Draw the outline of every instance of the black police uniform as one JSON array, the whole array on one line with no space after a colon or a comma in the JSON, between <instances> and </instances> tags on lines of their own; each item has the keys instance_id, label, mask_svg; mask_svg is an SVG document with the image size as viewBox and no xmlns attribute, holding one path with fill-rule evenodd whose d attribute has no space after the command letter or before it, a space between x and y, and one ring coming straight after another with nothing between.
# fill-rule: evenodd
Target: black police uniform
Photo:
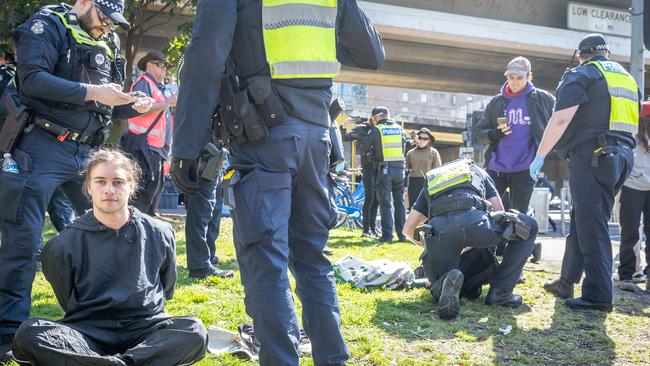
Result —
<instances>
[{"instance_id":1,"label":"black police uniform","mask_svg":"<svg viewBox=\"0 0 650 366\"><path fill-rule=\"evenodd\" d=\"M570 283L578 283L584 270L586 276L582 285L582 299L598 303L612 303L612 250L608 227L608 221L611 216L615 196L630 173L634 159L633 150L636 141L629 132L609 131L609 121L611 101L606 80L596 66L583 64L566 72L559 84L556 92L557 100L555 110L561 110L579 105L571 123L555 148L561 156L569 158L569 180L572 202L570 232L567 238L561 273L561 278ZM601 146L608 146L599 153L594 152ZM605 57L595 57L595 61L606 61Z\"/></svg>"},{"instance_id":2,"label":"black police uniform","mask_svg":"<svg viewBox=\"0 0 650 366\"><path fill-rule=\"evenodd\" d=\"M314 365L342 365L350 357L340 331L340 312L331 264L322 252L327 241L329 229L335 222L336 215L329 175L330 126L329 111L332 81L328 77L271 80L273 92L277 94L288 117L284 122L269 128L267 141L255 144L233 138L230 143L231 161L237 173L229 180L234 198L235 244L241 277L246 293L246 312L253 318L255 333L261 344L259 359L261 365L298 365L299 328L287 273L290 268L296 280L296 292L302 303L304 328L312 341ZM217 105L224 100L220 93L226 68L234 63L234 73L243 84L253 77L270 75L262 37L262 8L260 0L202 0L198 4L191 42L186 53L182 69L174 135L172 175L180 188L192 191L193 186L178 184L192 179L182 166L190 166L210 137L210 122ZM336 14L337 58L341 63L375 70L383 64L384 54L381 39L355 0L338 0ZM247 122L265 124L258 118L252 117Z\"/></svg>"},{"instance_id":3,"label":"black police uniform","mask_svg":"<svg viewBox=\"0 0 650 366\"><path fill-rule=\"evenodd\" d=\"M60 185L78 213L91 207L81 191L83 177L79 174L85 167L92 148L102 143L112 115L119 114L125 116L138 114L128 106L116 109L93 102L85 102L86 84L102 84L120 81L121 76L116 63L105 48L76 42L61 18L55 12L62 13L72 28L77 23L76 17L70 14L71 7L67 5L44 8L12 32L16 47L18 85L20 98L30 111L30 122L12 154L20 167L20 174L0 172L0 185L3 191L0 214L2 233L2 245L0 251L0 344L8 342L20 324L29 316L31 301L31 288L35 274L36 260L40 252L45 211L53 193Z\"/></svg>"},{"instance_id":4,"label":"black police uniform","mask_svg":"<svg viewBox=\"0 0 650 366\"><path fill-rule=\"evenodd\" d=\"M381 216L382 233L380 240L387 242L392 242L393 238L393 230L394 228L400 241L406 241L402 233L406 215L403 193L406 186L405 181L405 176L406 170L404 161L398 161L384 162L381 135L379 129L375 127L370 132L368 138L364 141L361 151L362 156L369 153L376 165L375 188L375 194L379 203L379 209ZM404 155L407 142L406 134L402 130L402 154ZM377 125L384 124L395 124L395 121L385 119L377 122Z\"/></svg>"},{"instance_id":5,"label":"black police uniform","mask_svg":"<svg viewBox=\"0 0 650 366\"><path fill-rule=\"evenodd\" d=\"M435 280L441 278L452 269L458 269L461 250L466 247L487 248L505 244L506 240L503 236L505 225L496 222L489 214L483 201L498 196L494 181L484 170L471 163L470 170L480 184L466 184L458 185L429 197L426 189L422 190L412 209L430 218L427 223L431 225L433 234L426 241L426 250L422 257L423 266L428 278ZM537 235L537 223L532 217L519 213L517 218L531 229L527 240L510 240L505 248L502 261L497 266L496 270L489 280L490 289L496 288L507 293L511 293L530 254ZM467 197L478 198L477 202L483 202L464 209L445 210L441 207L448 205L450 200L456 202L466 199ZM431 212L435 209L439 209L447 212Z\"/></svg>"},{"instance_id":6,"label":"black police uniform","mask_svg":"<svg viewBox=\"0 0 650 366\"><path fill-rule=\"evenodd\" d=\"M364 189L365 197L362 209L362 224L364 233L368 233L376 231L376 222L378 206L379 205L375 194L375 182L377 163L373 160L371 150L361 154L362 182ZM354 140L358 141L358 148L361 148L365 140L368 136L373 127L368 123L364 123L357 126L350 132L343 131L342 139L346 141L350 141Z\"/></svg>"}]
</instances>

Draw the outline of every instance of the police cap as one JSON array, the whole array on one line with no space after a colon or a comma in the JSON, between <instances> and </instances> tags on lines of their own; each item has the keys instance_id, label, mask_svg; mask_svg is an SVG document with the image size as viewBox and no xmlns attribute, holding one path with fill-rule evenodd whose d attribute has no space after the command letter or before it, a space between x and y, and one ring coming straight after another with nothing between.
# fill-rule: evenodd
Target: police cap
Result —
<instances>
[{"instance_id":1,"label":"police cap","mask_svg":"<svg viewBox=\"0 0 650 366\"><path fill-rule=\"evenodd\" d=\"M377 106L372 110L371 115L373 117L375 117L379 115L388 115L389 113L389 111L387 107L383 106Z\"/></svg>"},{"instance_id":2,"label":"police cap","mask_svg":"<svg viewBox=\"0 0 650 366\"><path fill-rule=\"evenodd\" d=\"M130 25L123 15L125 7L124 0L93 0L96 5L103 14L109 18L116 24L126 30L130 30Z\"/></svg>"},{"instance_id":3,"label":"police cap","mask_svg":"<svg viewBox=\"0 0 650 366\"><path fill-rule=\"evenodd\" d=\"M579 54L590 53L601 50L609 50L606 38L601 34L596 33L592 33L582 38L579 44L578 48Z\"/></svg>"}]
</instances>

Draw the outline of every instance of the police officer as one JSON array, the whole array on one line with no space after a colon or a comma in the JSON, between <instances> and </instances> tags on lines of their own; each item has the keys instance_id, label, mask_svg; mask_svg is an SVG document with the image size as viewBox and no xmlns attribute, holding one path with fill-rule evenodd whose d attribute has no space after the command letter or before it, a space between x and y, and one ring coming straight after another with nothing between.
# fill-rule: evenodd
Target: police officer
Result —
<instances>
[{"instance_id":1,"label":"police officer","mask_svg":"<svg viewBox=\"0 0 650 366\"><path fill-rule=\"evenodd\" d=\"M215 243L219 235L223 204L223 195L222 190L223 172L214 180L198 177L198 194L186 196L186 208L187 212L185 230L186 240L187 266L190 277L203 279L208 276L216 276L224 278L229 278L234 276L233 270L222 270L217 267L219 260L216 254Z\"/></svg>"},{"instance_id":2,"label":"police officer","mask_svg":"<svg viewBox=\"0 0 650 366\"><path fill-rule=\"evenodd\" d=\"M531 178L536 178L544 162L544 158L554 146L561 156L569 158L569 179L572 201L570 232L567 238L560 279L543 286L549 291L561 298L569 298L566 302L568 307L582 309L612 310L612 250L608 227L615 196L630 173L634 158L632 150L636 144L632 134L637 133L640 95L635 81L621 65L608 59L610 54L606 39L601 34L590 34L581 40L578 47L578 58L580 65L567 71L558 85L555 111L548 124L534 160L530 167ZM583 281L581 298L573 298L573 285L580 281L583 271L587 274Z\"/></svg>"},{"instance_id":3,"label":"police officer","mask_svg":"<svg viewBox=\"0 0 650 366\"><path fill-rule=\"evenodd\" d=\"M90 150L102 143L112 116L118 109L113 110L112 106L125 105L119 112L120 116L145 112L152 106L150 98L139 99L122 92L119 83L123 78L123 69L117 53L118 47L113 36L108 43L105 36L112 34L111 29L117 24L128 29L128 24L122 14L124 7L124 0L79 0L73 5L47 6L14 30L13 35L17 51L17 74L20 100L29 109L28 125L12 153L20 168L20 174L0 172L0 185L3 191L0 218L2 229L2 244L0 248L0 352L0 359L7 359L13 335L20 324L30 316L31 288L35 273L35 265L40 249L45 210L54 191L61 186L77 212L89 207L88 201L82 196L80 171L85 167Z\"/></svg>"},{"instance_id":4,"label":"police officer","mask_svg":"<svg viewBox=\"0 0 650 366\"><path fill-rule=\"evenodd\" d=\"M362 210L362 221L363 231L362 236L370 238L379 236L376 226L376 222L378 203L375 193L375 179L377 166L377 162L373 160L371 151L367 151L361 154L362 182L365 194ZM363 143L368 136L375 124L375 120L372 115L367 121L358 125L350 132L343 130L342 139L346 141L350 141L354 140L358 142L358 147L361 147Z\"/></svg>"},{"instance_id":5,"label":"police officer","mask_svg":"<svg viewBox=\"0 0 650 366\"><path fill-rule=\"evenodd\" d=\"M490 288L485 300L486 304L516 307L522 305L522 297L512 293L521 272L532 249L537 233L537 224L532 217L516 212L503 213L503 206L492 179L485 171L468 160L461 159L450 162L432 170L427 173L427 187L421 193L408 216L404 228L404 235L417 244L426 246L422 259L425 272L433 284L431 290L434 300L438 302L438 315L443 319L454 319L460 310L459 295L465 278L458 268L461 250L465 247L488 248L508 243L504 250L503 259L489 280ZM417 227L426 222L429 227L424 227L424 239L413 237ZM488 213L493 208L496 212Z\"/></svg>"},{"instance_id":6,"label":"police officer","mask_svg":"<svg viewBox=\"0 0 650 366\"><path fill-rule=\"evenodd\" d=\"M187 50L182 70L173 146L172 177L181 190L189 194L197 193L196 158L208 139L211 119L216 106L220 105L218 127L225 126L220 138L230 138L231 161L237 173L228 181L234 196L235 246L246 297L246 308L254 323L255 333L261 344L259 357L261 365L298 365L299 324L294 308L287 272L289 266L296 280L296 290L303 307L303 324L311 341L315 365L342 365L350 357L340 331L340 313L331 265L322 251L336 217L331 186L328 179L330 141L328 108L332 98L331 90L332 78L338 74L341 63L374 70L383 64L384 54L381 39L355 0L326 0L322 1L288 0L279 5L269 0L204 0L198 3L191 43Z\"/></svg>"},{"instance_id":7,"label":"police officer","mask_svg":"<svg viewBox=\"0 0 650 366\"><path fill-rule=\"evenodd\" d=\"M375 185L375 192L380 208L382 232L379 241L389 243L393 241L393 231L395 227L399 241L405 241L402 231L406 214L405 210L403 193L405 189L405 149L407 138L401 127L391 119L389 110L385 107L380 106L373 109L371 116L376 121L376 125L370 132L361 149L362 156L369 152L372 156L373 161L377 162Z\"/></svg>"}]
</instances>

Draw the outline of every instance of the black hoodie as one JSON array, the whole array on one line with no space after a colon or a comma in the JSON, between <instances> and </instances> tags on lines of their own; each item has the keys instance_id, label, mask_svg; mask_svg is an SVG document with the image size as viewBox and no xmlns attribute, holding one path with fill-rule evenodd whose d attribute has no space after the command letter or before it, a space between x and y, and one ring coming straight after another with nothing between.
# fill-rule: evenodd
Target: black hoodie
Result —
<instances>
[{"instance_id":1,"label":"black hoodie","mask_svg":"<svg viewBox=\"0 0 650 366\"><path fill-rule=\"evenodd\" d=\"M124 325L124 321L155 317L163 314L166 299L172 299L176 279L174 230L171 225L142 213L135 208L129 207L131 214L129 221L119 230L109 229L96 219L92 211L85 214L48 242L41 255L43 273L52 286L59 303L65 311L64 321L90 323L103 328L118 328Z\"/></svg>"}]
</instances>

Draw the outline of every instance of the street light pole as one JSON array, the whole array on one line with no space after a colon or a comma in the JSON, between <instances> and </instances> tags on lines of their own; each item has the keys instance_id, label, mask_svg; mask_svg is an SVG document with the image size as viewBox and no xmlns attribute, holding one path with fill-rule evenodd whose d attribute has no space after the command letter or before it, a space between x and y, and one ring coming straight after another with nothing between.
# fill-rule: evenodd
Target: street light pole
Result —
<instances>
[{"instance_id":1,"label":"street light pole","mask_svg":"<svg viewBox=\"0 0 650 366\"><path fill-rule=\"evenodd\" d=\"M644 49L643 24L644 0L632 0L632 6L631 11L632 15L631 34L630 72L636 81L639 89L644 97L645 92L644 79Z\"/></svg>"}]
</instances>

